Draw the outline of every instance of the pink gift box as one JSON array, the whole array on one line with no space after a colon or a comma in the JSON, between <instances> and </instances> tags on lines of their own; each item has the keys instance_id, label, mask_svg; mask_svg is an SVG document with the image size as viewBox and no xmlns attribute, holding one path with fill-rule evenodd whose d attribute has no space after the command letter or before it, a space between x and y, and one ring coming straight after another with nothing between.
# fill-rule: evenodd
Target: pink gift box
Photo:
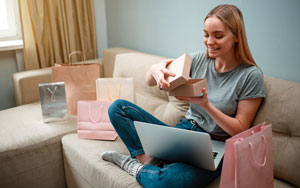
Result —
<instances>
[{"instance_id":1,"label":"pink gift box","mask_svg":"<svg viewBox=\"0 0 300 188\"><path fill-rule=\"evenodd\" d=\"M168 69L173 71L176 75L177 76L173 77L169 76L169 77L165 79L170 83L170 87L163 90L168 91L170 97L171 96L197 96L201 95L202 91L202 89L207 87L207 83L206 79L192 79L189 77L191 65L192 57L187 54L183 54L167 66Z\"/></svg>"},{"instance_id":2,"label":"pink gift box","mask_svg":"<svg viewBox=\"0 0 300 188\"><path fill-rule=\"evenodd\" d=\"M188 81L181 85L170 91L169 92L169 96L200 96L202 93L202 89L207 87L207 83L206 79L189 79Z\"/></svg>"},{"instance_id":3,"label":"pink gift box","mask_svg":"<svg viewBox=\"0 0 300 188\"><path fill-rule=\"evenodd\" d=\"M165 89L165 91L169 91L183 84L189 79L190 79L189 75L191 66L191 57L187 54L183 54L183 55L174 60L174 61L167 66L168 69L173 71L176 75L175 77L170 76L165 79L170 83L170 87Z\"/></svg>"}]
</instances>

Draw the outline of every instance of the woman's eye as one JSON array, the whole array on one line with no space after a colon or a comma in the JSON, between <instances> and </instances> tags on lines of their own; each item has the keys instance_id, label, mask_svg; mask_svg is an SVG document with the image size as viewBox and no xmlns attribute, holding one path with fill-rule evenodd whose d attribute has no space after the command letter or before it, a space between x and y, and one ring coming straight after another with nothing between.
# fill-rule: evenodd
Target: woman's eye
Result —
<instances>
[{"instance_id":1,"label":"woman's eye","mask_svg":"<svg viewBox=\"0 0 300 188\"><path fill-rule=\"evenodd\" d=\"M214 36L218 39L220 39L224 36L220 35Z\"/></svg>"}]
</instances>

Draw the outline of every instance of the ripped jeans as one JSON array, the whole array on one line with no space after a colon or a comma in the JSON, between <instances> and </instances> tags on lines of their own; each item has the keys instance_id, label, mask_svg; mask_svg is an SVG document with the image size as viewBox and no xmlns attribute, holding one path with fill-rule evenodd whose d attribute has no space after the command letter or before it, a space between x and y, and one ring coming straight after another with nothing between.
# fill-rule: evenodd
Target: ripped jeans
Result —
<instances>
[{"instance_id":1,"label":"ripped jeans","mask_svg":"<svg viewBox=\"0 0 300 188\"><path fill-rule=\"evenodd\" d=\"M185 163L173 162L174 163L167 164L162 167L149 165L145 165L141 168L136 176L137 181L145 188L194 188L204 187L221 174L221 164L216 171L210 171L198 168ZM108 111L111 122L121 139L124 143L129 151L132 158L140 154L144 154L143 148L136 131L133 121L141 121L160 125L164 126L168 126L138 106L126 100L119 99L112 103ZM202 129L194 125L186 119L184 118L175 126L178 128L203 132Z\"/></svg>"}]
</instances>

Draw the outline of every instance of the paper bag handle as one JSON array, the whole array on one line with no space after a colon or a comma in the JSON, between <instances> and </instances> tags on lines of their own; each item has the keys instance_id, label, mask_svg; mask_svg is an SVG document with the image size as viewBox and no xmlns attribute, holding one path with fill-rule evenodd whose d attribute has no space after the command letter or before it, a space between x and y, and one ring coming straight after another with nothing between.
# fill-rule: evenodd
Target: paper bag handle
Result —
<instances>
[{"instance_id":1,"label":"paper bag handle","mask_svg":"<svg viewBox=\"0 0 300 188\"><path fill-rule=\"evenodd\" d=\"M51 95L51 100L54 101L56 100L56 96L54 95L57 88L57 86L55 86L53 92L48 86L47 89L50 93Z\"/></svg>"},{"instance_id":2,"label":"paper bag handle","mask_svg":"<svg viewBox=\"0 0 300 188\"><path fill-rule=\"evenodd\" d=\"M117 98L113 99L113 97L111 95L110 85L108 83L106 84L108 96L111 101L115 101L116 99L120 99L120 95L121 85L120 83L118 89L118 94Z\"/></svg>"},{"instance_id":3,"label":"paper bag handle","mask_svg":"<svg viewBox=\"0 0 300 188\"><path fill-rule=\"evenodd\" d=\"M68 62L70 66L72 64L71 60L71 56L77 54L79 54L80 55L82 60L82 64L84 64L85 60L85 53L84 55L83 51L77 50L79 51L74 51L69 54Z\"/></svg>"},{"instance_id":4,"label":"paper bag handle","mask_svg":"<svg viewBox=\"0 0 300 188\"><path fill-rule=\"evenodd\" d=\"M265 148L264 151L264 161L261 163L258 162L254 160L254 157L253 146L251 142L249 142L250 156L250 160L254 166L255 165L256 165L260 167L264 167L266 164L267 156L266 158L267 150L267 145L266 138L263 134L261 137L262 137Z\"/></svg>"},{"instance_id":5,"label":"paper bag handle","mask_svg":"<svg viewBox=\"0 0 300 188\"><path fill-rule=\"evenodd\" d=\"M97 120L93 119L92 115L91 114L91 110L92 112L91 108L91 104L89 104L89 118L92 123L96 123L100 121L101 119L101 114ZM101 108L99 114L101 112L102 115L103 108L103 104L101 104Z\"/></svg>"}]
</instances>

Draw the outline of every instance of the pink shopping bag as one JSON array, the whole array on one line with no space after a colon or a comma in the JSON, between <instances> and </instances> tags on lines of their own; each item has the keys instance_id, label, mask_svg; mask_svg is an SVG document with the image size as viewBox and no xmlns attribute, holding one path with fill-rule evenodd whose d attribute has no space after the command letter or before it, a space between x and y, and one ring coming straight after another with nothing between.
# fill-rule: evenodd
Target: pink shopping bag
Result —
<instances>
[{"instance_id":1,"label":"pink shopping bag","mask_svg":"<svg viewBox=\"0 0 300 188\"><path fill-rule=\"evenodd\" d=\"M265 125L265 123L262 123L247 130L226 140L225 148L225 152L223 164L221 177L220 188L273 188L273 162L272 139L272 125Z\"/></svg>"},{"instance_id":2,"label":"pink shopping bag","mask_svg":"<svg viewBox=\"0 0 300 188\"><path fill-rule=\"evenodd\" d=\"M107 140L115 140L118 136L111 123L110 122L108 114L108 108L112 102L108 101L96 101L90 100L92 101L78 101L77 110L77 128L78 138L92 139Z\"/></svg>"}]
</instances>

